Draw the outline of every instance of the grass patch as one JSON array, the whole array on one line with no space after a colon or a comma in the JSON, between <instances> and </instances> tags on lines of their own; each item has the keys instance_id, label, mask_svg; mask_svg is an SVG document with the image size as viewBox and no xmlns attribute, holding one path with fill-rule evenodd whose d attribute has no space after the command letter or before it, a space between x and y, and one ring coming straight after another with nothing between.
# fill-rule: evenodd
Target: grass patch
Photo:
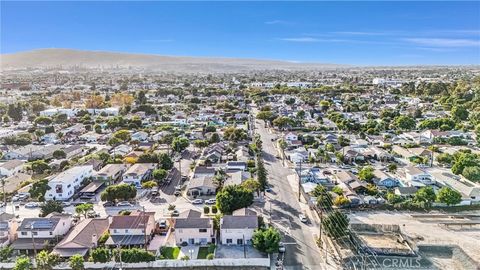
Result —
<instances>
[{"instance_id":1,"label":"grass patch","mask_svg":"<svg viewBox=\"0 0 480 270\"><path fill-rule=\"evenodd\" d=\"M161 248L160 252L163 258L166 259L177 259L179 255L180 251L180 247L167 247L165 246Z\"/></svg>"},{"instance_id":2,"label":"grass patch","mask_svg":"<svg viewBox=\"0 0 480 270\"><path fill-rule=\"evenodd\" d=\"M198 252L197 259L206 259L207 255L209 254L209 250L208 247L200 247Z\"/></svg>"}]
</instances>

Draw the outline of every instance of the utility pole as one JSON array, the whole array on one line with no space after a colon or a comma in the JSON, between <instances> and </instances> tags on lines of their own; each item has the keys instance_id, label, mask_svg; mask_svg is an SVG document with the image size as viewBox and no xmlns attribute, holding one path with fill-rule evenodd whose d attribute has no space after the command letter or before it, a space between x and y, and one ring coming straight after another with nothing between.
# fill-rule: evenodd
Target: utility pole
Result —
<instances>
[{"instance_id":1,"label":"utility pole","mask_svg":"<svg viewBox=\"0 0 480 270\"><path fill-rule=\"evenodd\" d=\"M37 256L37 254L36 247L34 239L34 233L33 228L34 230L33 221L30 226L31 231L32 247L33 245L34 254L35 260Z\"/></svg>"},{"instance_id":2,"label":"utility pole","mask_svg":"<svg viewBox=\"0 0 480 270\"><path fill-rule=\"evenodd\" d=\"M117 247L119 262L119 270L122 270L123 268L122 260L121 255L120 243L119 245L118 243Z\"/></svg>"},{"instance_id":3,"label":"utility pole","mask_svg":"<svg viewBox=\"0 0 480 270\"><path fill-rule=\"evenodd\" d=\"M147 220L145 218L145 208L143 205L142 209L142 213L143 217L142 217L144 220L144 247L146 251L148 251L147 248L147 231L146 233L147 225Z\"/></svg>"},{"instance_id":4,"label":"utility pole","mask_svg":"<svg viewBox=\"0 0 480 270\"><path fill-rule=\"evenodd\" d=\"M243 235L243 243L242 241L243 244L244 258L246 258L246 252L245 237L243 233L242 237Z\"/></svg>"},{"instance_id":5,"label":"utility pole","mask_svg":"<svg viewBox=\"0 0 480 270\"><path fill-rule=\"evenodd\" d=\"M301 199L301 182L302 166L302 161L301 159L299 165L299 169L298 178L299 176L298 185L298 200L300 203Z\"/></svg>"}]
</instances>

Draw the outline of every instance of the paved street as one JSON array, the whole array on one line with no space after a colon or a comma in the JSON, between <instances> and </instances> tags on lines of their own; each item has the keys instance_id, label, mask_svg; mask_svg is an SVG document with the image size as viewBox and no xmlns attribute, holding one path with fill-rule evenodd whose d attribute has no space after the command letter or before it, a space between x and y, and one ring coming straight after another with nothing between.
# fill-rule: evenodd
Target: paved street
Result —
<instances>
[{"instance_id":1,"label":"paved street","mask_svg":"<svg viewBox=\"0 0 480 270\"><path fill-rule=\"evenodd\" d=\"M269 175L269 181L273 188L273 192L267 195L268 198L265 206L266 211L270 211L270 202L271 200L272 221L286 237L282 240L286 245L286 249L284 263L286 269L324 269L319 250L316 245L310 226L301 222L298 217L302 210L298 198L298 190L293 189L287 180L287 176L293 174L292 170L282 166L282 161L276 158L277 151L271 140L276 135L268 133L262 122L256 124L256 133L260 134L263 144L265 165Z\"/></svg>"}]
</instances>

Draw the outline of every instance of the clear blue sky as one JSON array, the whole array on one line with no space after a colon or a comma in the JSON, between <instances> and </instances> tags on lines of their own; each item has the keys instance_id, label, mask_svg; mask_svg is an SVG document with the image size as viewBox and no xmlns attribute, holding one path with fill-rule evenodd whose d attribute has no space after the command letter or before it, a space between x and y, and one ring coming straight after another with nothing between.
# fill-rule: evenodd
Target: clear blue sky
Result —
<instances>
[{"instance_id":1,"label":"clear blue sky","mask_svg":"<svg viewBox=\"0 0 480 270\"><path fill-rule=\"evenodd\" d=\"M159 54L164 55L209 56L274 59L305 62L320 62L368 65L443 64L480 64L480 2L117 2L9 2L1 1L1 53L9 53L40 48L65 48Z\"/></svg>"}]
</instances>

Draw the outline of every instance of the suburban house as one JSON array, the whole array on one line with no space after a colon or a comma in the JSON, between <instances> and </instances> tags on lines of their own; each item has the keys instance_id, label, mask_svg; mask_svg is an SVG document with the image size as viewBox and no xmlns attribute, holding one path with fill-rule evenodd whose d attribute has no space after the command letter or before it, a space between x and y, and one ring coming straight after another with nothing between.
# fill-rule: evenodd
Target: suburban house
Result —
<instances>
[{"instance_id":1,"label":"suburban house","mask_svg":"<svg viewBox=\"0 0 480 270\"><path fill-rule=\"evenodd\" d=\"M435 171L437 172L432 172L432 176L439 185L449 187L461 193L463 201L478 202L480 201L480 184L470 181L462 177L455 175L448 171Z\"/></svg>"},{"instance_id":2,"label":"suburban house","mask_svg":"<svg viewBox=\"0 0 480 270\"><path fill-rule=\"evenodd\" d=\"M50 188L45 194L45 200L69 200L81 185L84 180L92 176L93 170L93 166L89 165L85 166L79 166L73 167L59 174L51 179L48 183Z\"/></svg>"},{"instance_id":3,"label":"suburban house","mask_svg":"<svg viewBox=\"0 0 480 270\"><path fill-rule=\"evenodd\" d=\"M408 166L409 167L405 167L405 176L406 180L410 187L411 186L418 186L434 184L435 181L433 180L431 175L427 172L422 170L418 167ZM417 184L420 183L420 185Z\"/></svg>"},{"instance_id":4,"label":"suburban house","mask_svg":"<svg viewBox=\"0 0 480 270\"><path fill-rule=\"evenodd\" d=\"M149 179L153 170L157 167L155 163L137 163L128 168L127 171L123 174L122 181L122 182L135 185L137 188L141 188L141 183L144 181Z\"/></svg>"},{"instance_id":5,"label":"suburban house","mask_svg":"<svg viewBox=\"0 0 480 270\"><path fill-rule=\"evenodd\" d=\"M190 196L194 197L196 196L211 195L215 194L216 190L216 186L214 183L214 176L207 175L203 175L201 176L192 178L188 184L187 189L187 194Z\"/></svg>"},{"instance_id":6,"label":"suburban house","mask_svg":"<svg viewBox=\"0 0 480 270\"><path fill-rule=\"evenodd\" d=\"M143 247L151 241L155 226L154 212L146 212L136 211L127 216L119 215L113 216L109 228L109 232L110 236L106 242L105 245L112 247L124 246L129 247Z\"/></svg>"},{"instance_id":7,"label":"suburban house","mask_svg":"<svg viewBox=\"0 0 480 270\"><path fill-rule=\"evenodd\" d=\"M175 234L175 240L178 246L182 244L182 243L186 243L190 245L199 244L204 245L210 243L215 243L215 236L213 224L213 220L211 218L201 217L201 213L197 211L193 210L189 210L183 213L182 213L180 217L176 218L174 222Z\"/></svg>"},{"instance_id":8,"label":"suburban house","mask_svg":"<svg viewBox=\"0 0 480 270\"><path fill-rule=\"evenodd\" d=\"M52 158L54 151L62 149L64 147L61 145L32 145L32 144L17 148L7 152L3 157L3 159L8 160L18 159L19 160L28 160L45 159Z\"/></svg>"},{"instance_id":9,"label":"suburban house","mask_svg":"<svg viewBox=\"0 0 480 270\"><path fill-rule=\"evenodd\" d=\"M227 171L246 171L247 169L247 163L243 161L229 161L226 163L226 167Z\"/></svg>"},{"instance_id":10,"label":"suburban house","mask_svg":"<svg viewBox=\"0 0 480 270\"><path fill-rule=\"evenodd\" d=\"M377 169L373 172L375 177L374 180L376 185L379 186L389 188L393 188L399 186L400 183L399 180L392 176L380 170Z\"/></svg>"},{"instance_id":11,"label":"suburban house","mask_svg":"<svg viewBox=\"0 0 480 270\"><path fill-rule=\"evenodd\" d=\"M11 245L14 250L25 251L36 249L38 251L44 249L45 243L53 243L57 242L59 238L67 233L71 226L71 220L70 216L63 215L65 216L46 217L40 218L25 218L17 229L17 238Z\"/></svg>"},{"instance_id":12,"label":"suburban house","mask_svg":"<svg viewBox=\"0 0 480 270\"><path fill-rule=\"evenodd\" d=\"M79 254L83 256L87 255L90 249L97 246L98 239L102 234L108 230L109 226L109 218L96 218L94 219L85 219L81 221L66 235L64 239L57 244L52 251L60 255L60 257L70 257L76 254Z\"/></svg>"},{"instance_id":13,"label":"suburban house","mask_svg":"<svg viewBox=\"0 0 480 270\"><path fill-rule=\"evenodd\" d=\"M9 213L4 212L0 214L0 247L4 247L8 245L13 242L16 238L17 229L18 227L18 223L13 214L9 214Z\"/></svg>"},{"instance_id":14,"label":"suburban house","mask_svg":"<svg viewBox=\"0 0 480 270\"><path fill-rule=\"evenodd\" d=\"M16 191L22 184L23 183L30 182L32 179L32 175L27 174L23 173L17 173L13 175L4 179L5 184L4 188L4 192L7 193L12 193Z\"/></svg>"},{"instance_id":15,"label":"suburban house","mask_svg":"<svg viewBox=\"0 0 480 270\"><path fill-rule=\"evenodd\" d=\"M125 172L126 168L125 164L107 164L101 169L93 175L93 179L97 181L101 181L106 182L110 184L112 184L116 182L121 179L122 174Z\"/></svg>"},{"instance_id":16,"label":"suburban house","mask_svg":"<svg viewBox=\"0 0 480 270\"><path fill-rule=\"evenodd\" d=\"M233 212L232 215L225 215L221 218L220 223L220 243L226 245L236 245L251 244L251 240L253 236L254 231L258 228L258 220L257 216L255 212L247 208L242 208L244 209L239 209Z\"/></svg>"},{"instance_id":17,"label":"suburban house","mask_svg":"<svg viewBox=\"0 0 480 270\"><path fill-rule=\"evenodd\" d=\"M296 141L298 140L298 136L295 134L291 132L287 133L284 137L284 139L287 141Z\"/></svg>"},{"instance_id":18,"label":"suburban house","mask_svg":"<svg viewBox=\"0 0 480 270\"><path fill-rule=\"evenodd\" d=\"M25 163L25 161L19 160L10 160L0 165L0 176L4 176L8 177L20 172L23 168L23 166Z\"/></svg>"}]
</instances>

